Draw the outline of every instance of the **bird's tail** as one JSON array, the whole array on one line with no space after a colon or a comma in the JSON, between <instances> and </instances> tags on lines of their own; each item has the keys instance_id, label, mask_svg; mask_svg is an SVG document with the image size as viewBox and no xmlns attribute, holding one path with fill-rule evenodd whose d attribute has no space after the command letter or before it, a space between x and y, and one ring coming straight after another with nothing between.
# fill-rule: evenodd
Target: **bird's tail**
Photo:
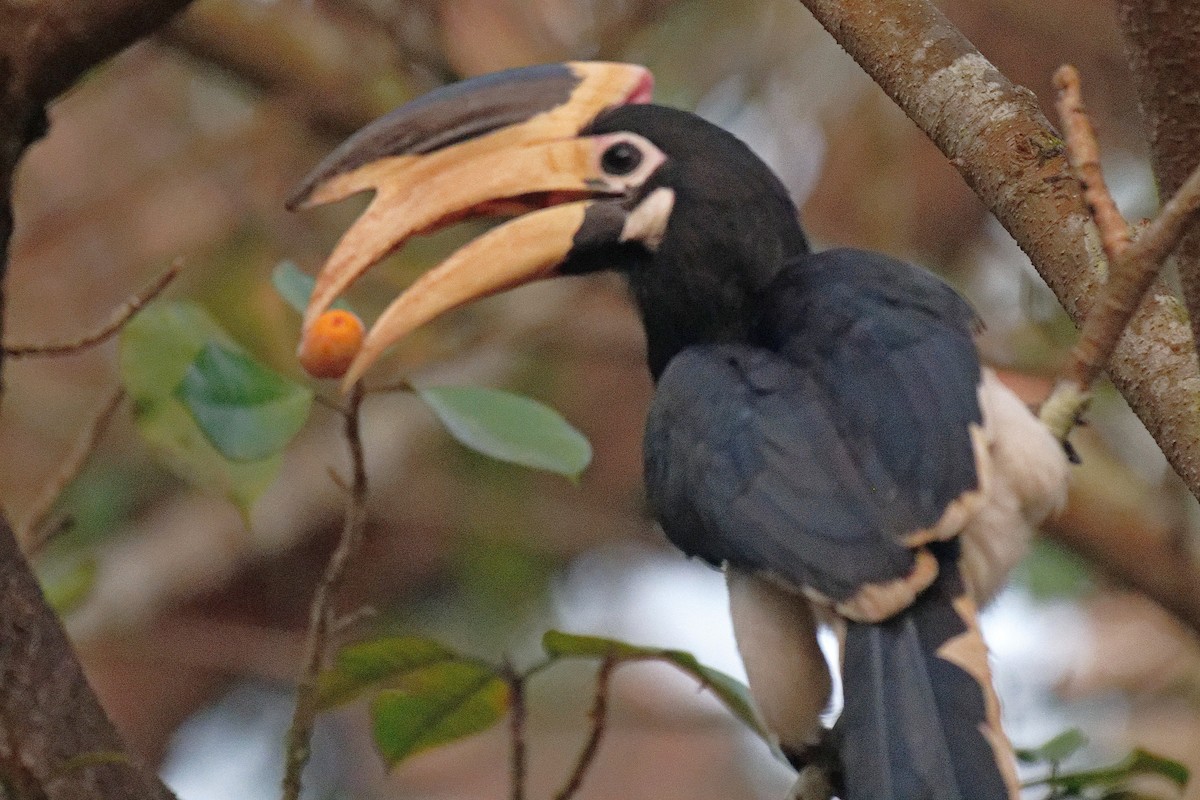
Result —
<instances>
[{"instance_id":1,"label":"bird's tail","mask_svg":"<svg viewBox=\"0 0 1200 800\"><path fill-rule=\"evenodd\" d=\"M998 700L993 690L985 645L977 624L975 604L966 590L957 563L957 542L937 543L940 572L938 578L908 609L881 624L847 623L844 656L844 709L838 723L845 800L1015 800L1019 795L1011 747L1000 725Z\"/></svg>"}]
</instances>

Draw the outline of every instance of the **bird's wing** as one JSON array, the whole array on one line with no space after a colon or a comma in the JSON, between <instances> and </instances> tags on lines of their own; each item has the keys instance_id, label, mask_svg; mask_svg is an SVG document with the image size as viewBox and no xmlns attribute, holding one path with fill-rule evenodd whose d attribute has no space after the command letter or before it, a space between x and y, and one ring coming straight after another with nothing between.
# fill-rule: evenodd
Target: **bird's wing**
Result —
<instances>
[{"instance_id":1,"label":"bird's wing","mask_svg":"<svg viewBox=\"0 0 1200 800\"><path fill-rule=\"evenodd\" d=\"M835 600L849 599L863 585L883 583L908 575L914 568L914 555L889 525L887 497L873 488L856 459L853 443L841 437L830 399L809 374L769 350L741 344L694 346L676 355L660 379L647 424L645 447L647 490L651 506L669 538L685 552L717 565L729 563L745 571L769 573L794 587L814 589Z\"/></svg>"},{"instance_id":2,"label":"bird's wing","mask_svg":"<svg viewBox=\"0 0 1200 800\"><path fill-rule=\"evenodd\" d=\"M802 264L783 282L764 310L764 344L729 343L689 347L675 357L660 378L647 425L646 466L649 499L669 538L684 551L715 563L768 573L790 585L845 602L866 587L907 579L921 570L914 548L927 539L948 510L978 487L971 427L980 420L977 392L980 371L972 342L970 309L935 278L909 278L906 285L890 272L895 262L855 251L833 251L828 260Z\"/></svg>"}]
</instances>

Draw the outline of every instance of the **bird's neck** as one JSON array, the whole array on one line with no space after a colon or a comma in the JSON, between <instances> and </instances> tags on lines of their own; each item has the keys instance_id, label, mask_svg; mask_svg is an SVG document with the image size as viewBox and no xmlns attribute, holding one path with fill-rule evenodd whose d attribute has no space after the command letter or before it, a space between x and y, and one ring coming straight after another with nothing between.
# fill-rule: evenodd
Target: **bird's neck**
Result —
<instances>
[{"instance_id":1,"label":"bird's neck","mask_svg":"<svg viewBox=\"0 0 1200 800\"><path fill-rule=\"evenodd\" d=\"M656 381L673 357L686 347L699 344L753 340L762 297L784 269L785 256L775 247L768 257L747 258L744 249L710 247L702 251L670 253L675 263L659 263L652 269L637 272L629 276L632 291L640 311L647 337L648 365Z\"/></svg>"}]
</instances>

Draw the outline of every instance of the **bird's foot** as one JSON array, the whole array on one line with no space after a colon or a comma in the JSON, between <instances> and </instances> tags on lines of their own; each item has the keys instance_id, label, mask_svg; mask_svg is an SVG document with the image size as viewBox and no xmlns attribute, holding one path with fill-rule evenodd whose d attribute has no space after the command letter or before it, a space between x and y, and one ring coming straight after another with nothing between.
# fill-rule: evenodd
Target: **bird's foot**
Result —
<instances>
[{"instance_id":1,"label":"bird's foot","mask_svg":"<svg viewBox=\"0 0 1200 800\"><path fill-rule=\"evenodd\" d=\"M785 755L798 772L797 780L790 793L789 800L829 800L841 790L841 764L836 745L833 739L835 731L823 730L820 740L816 743L799 750L785 748Z\"/></svg>"},{"instance_id":2,"label":"bird's foot","mask_svg":"<svg viewBox=\"0 0 1200 800\"><path fill-rule=\"evenodd\" d=\"M834 793L833 786L829 776L823 768L814 765L810 765L800 770L797 779L790 793L789 800L831 800Z\"/></svg>"}]
</instances>

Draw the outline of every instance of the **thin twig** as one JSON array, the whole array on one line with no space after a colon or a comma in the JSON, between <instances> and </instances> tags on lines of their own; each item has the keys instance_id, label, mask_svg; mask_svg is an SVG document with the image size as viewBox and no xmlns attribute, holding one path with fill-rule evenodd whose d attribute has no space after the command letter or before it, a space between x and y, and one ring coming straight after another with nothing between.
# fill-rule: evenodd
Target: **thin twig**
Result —
<instances>
[{"instance_id":1,"label":"thin twig","mask_svg":"<svg viewBox=\"0 0 1200 800\"><path fill-rule=\"evenodd\" d=\"M140 292L128 299L112 313L109 320L99 328L76 339L58 343L5 345L3 349L6 356L11 358L48 357L70 355L103 342L110 338L122 329L136 313L160 294L180 272L182 262L177 259L171 266Z\"/></svg>"},{"instance_id":2,"label":"thin twig","mask_svg":"<svg viewBox=\"0 0 1200 800\"><path fill-rule=\"evenodd\" d=\"M1200 208L1200 165L1198 165L1176 192L1161 208L1153 220L1141 228L1125 254L1128 259L1144 260L1159 263L1172 253L1195 219L1195 214Z\"/></svg>"},{"instance_id":3,"label":"thin twig","mask_svg":"<svg viewBox=\"0 0 1200 800\"><path fill-rule=\"evenodd\" d=\"M23 552L28 556L36 554L62 529L61 525L50 524L51 513L56 502L68 485L74 481L97 446L103 434L125 397L124 389L120 387L112 391L101 409L79 436L54 475L46 481L22 525L16 531L17 539Z\"/></svg>"},{"instance_id":4,"label":"thin twig","mask_svg":"<svg viewBox=\"0 0 1200 800\"><path fill-rule=\"evenodd\" d=\"M362 606L335 619L331 629L331 636L336 639L340 639L345 636L354 628L360 624L379 615L378 610L371 606Z\"/></svg>"},{"instance_id":5,"label":"thin twig","mask_svg":"<svg viewBox=\"0 0 1200 800\"><path fill-rule=\"evenodd\" d=\"M330 559L312 601L303 667L297 686L296 706L286 739L285 774L282 783L282 800L298 800L301 789L301 776L311 754L311 739L318 708L318 677L325 662L329 635L335 626L335 613L332 601L344 578L347 565L360 549L365 531L367 484L360 425L360 413L363 396L362 383L357 383L352 389L345 415L345 435L350 452L353 475L341 539Z\"/></svg>"},{"instance_id":6,"label":"thin twig","mask_svg":"<svg viewBox=\"0 0 1200 800\"><path fill-rule=\"evenodd\" d=\"M603 660L600 666L596 681L596 692L590 715L592 726L589 737L581 751L574 769L563 786L555 796L555 800L569 800L579 789L587 772L594 762L601 741L606 729L609 690L612 674L619 662L615 656L610 655Z\"/></svg>"},{"instance_id":7,"label":"thin twig","mask_svg":"<svg viewBox=\"0 0 1200 800\"><path fill-rule=\"evenodd\" d=\"M1081 186L1084 201L1101 234L1102 244L1109 262L1113 262L1131 241L1129 225L1119 211L1108 189L1099 161L1099 148L1094 129L1083 103L1080 74L1073 65L1062 65L1052 78L1059 94L1056 106L1065 132L1068 160Z\"/></svg>"},{"instance_id":8,"label":"thin twig","mask_svg":"<svg viewBox=\"0 0 1200 800\"><path fill-rule=\"evenodd\" d=\"M1081 325L1100 287L1095 254L1088 240L1089 221L1075 181L1059 179L1071 176L1061 139L1044 118L1033 94L1012 84L951 23L932 0L800 0L816 18L957 167L976 194L1024 250L1072 319ZM1194 388L1200 381L1193 335L1177 302L1164 286L1149 293L1107 365L1108 373L1193 494L1200 498L1200 408L1196 403Z\"/></svg>"},{"instance_id":9,"label":"thin twig","mask_svg":"<svg viewBox=\"0 0 1200 800\"><path fill-rule=\"evenodd\" d=\"M1073 66L1064 65L1055 73L1054 82L1059 91L1057 107L1065 133L1068 159L1082 192L1084 203L1099 233L1106 263L1107 281L1084 322L1080 336L1063 371L1064 379L1043 411L1042 418L1063 441L1087 401L1091 386L1136 307L1136 299L1127 313L1122 307L1128 300L1116 292L1119 284L1124 289L1129 275L1122 270L1123 256L1130 243L1129 225L1119 211L1107 187L1099 161L1099 147L1093 127L1084 107L1080 75Z\"/></svg>"},{"instance_id":10,"label":"thin twig","mask_svg":"<svg viewBox=\"0 0 1200 800\"><path fill-rule=\"evenodd\" d=\"M525 730L527 718L525 684L528 674L517 673L511 666L506 664L504 670L510 689L510 703L509 724L511 745L510 756L511 800L524 800L527 772L527 747Z\"/></svg>"},{"instance_id":11,"label":"thin twig","mask_svg":"<svg viewBox=\"0 0 1200 800\"><path fill-rule=\"evenodd\" d=\"M1155 218L1131 241L1129 225L1121 216L1105 184L1098 159L1099 147L1083 106L1079 74L1073 67L1063 66L1054 77L1060 92L1058 107L1066 133L1069 159L1083 191L1085 203L1098 229L1108 265L1108 279L1082 326L1082 331L1063 372L1064 377L1042 408L1040 417L1063 442L1089 400L1091 385L1112 356L1120 339L1167 258L1178 244L1200 204L1200 169L1193 172Z\"/></svg>"}]
</instances>

